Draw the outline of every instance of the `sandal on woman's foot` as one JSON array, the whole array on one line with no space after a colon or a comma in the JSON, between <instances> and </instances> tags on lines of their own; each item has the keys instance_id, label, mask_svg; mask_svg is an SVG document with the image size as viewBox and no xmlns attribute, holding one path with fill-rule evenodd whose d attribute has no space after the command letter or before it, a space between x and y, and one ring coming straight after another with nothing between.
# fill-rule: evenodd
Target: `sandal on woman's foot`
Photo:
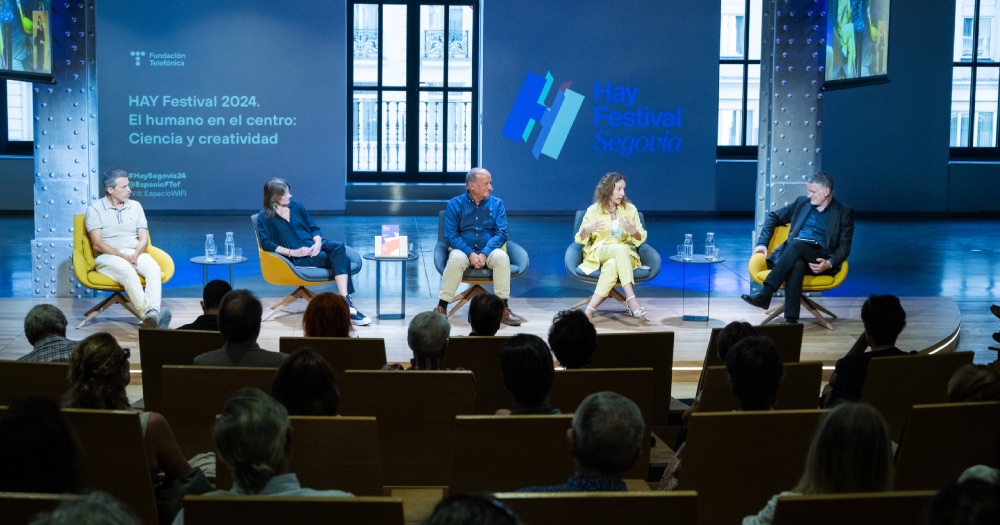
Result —
<instances>
[{"instance_id":1,"label":"sandal on woman's foot","mask_svg":"<svg viewBox=\"0 0 1000 525\"><path fill-rule=\"evenodd\" d=\"M630 315L635 318L645 318L647 314L646 310L640 306L636 310L632 310L632 308L627 305L628 301L635 300L635 295L626 298L626 306L628 310ZM635 304L638 304L637 299Z\"/></svg>"}]
</instances>

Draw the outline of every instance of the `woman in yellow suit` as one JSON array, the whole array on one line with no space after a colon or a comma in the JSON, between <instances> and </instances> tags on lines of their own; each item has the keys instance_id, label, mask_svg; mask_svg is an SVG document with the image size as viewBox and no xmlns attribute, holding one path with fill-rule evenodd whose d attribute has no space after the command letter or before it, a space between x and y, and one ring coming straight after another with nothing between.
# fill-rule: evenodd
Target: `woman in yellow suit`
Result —
<instances>
[{"instance_id":1,"label":"woman in yellow suit","mask_svg":"<svg viewBox=\"0 0 1000 525\"><path fill-rule=\"evenodd\" d=\"M646 312L635 298L633 271L642 264L635 249L645 241L646 233L639 219L638 210L625 196L626 182L624 176L616 172L610 172L603 176L595 189L594 202L587 210L580 229L575 236L575 241L583 246L583 261L578 268L588 274L601 270L594 296L586 308L586 316L591 319L597 307L605 300L616 283L620 282L625 293L627 306L632 317L645 318Z\"/></svg>"}]
</instances>

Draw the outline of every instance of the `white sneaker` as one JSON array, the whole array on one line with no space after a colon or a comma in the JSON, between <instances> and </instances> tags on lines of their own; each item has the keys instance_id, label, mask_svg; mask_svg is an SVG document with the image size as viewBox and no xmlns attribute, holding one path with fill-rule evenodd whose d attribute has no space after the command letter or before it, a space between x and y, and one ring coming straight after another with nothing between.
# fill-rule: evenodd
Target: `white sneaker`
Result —
<instances>
[{"instance_id":1,"label":"white sneaker","mask_svg":"<svg viewBox=\"0 0 1000 525\"><path fill-rule=\"evenodd\" d=\"M142 319L140 324L140 328L149 329L155 329L159 327L159 314L157 310L148 310L144 315Z\"/></svg>"},{"instance_id":2,"label":"white sneaker","mask_svg":"<svg viewBox=\"0 0 1000 525\"><path fill-rule=\"evenodd\" d=\"M168 308L164 308L160 316L158 323L158 328L163 329L167 329L172 319L172 313Z\"/></svg>"}]
</instances>

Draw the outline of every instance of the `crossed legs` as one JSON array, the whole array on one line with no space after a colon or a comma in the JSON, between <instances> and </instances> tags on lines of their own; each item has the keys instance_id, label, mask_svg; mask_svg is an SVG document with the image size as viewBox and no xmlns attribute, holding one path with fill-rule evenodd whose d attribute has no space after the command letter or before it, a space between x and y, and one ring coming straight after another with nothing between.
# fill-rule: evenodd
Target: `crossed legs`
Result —
<instances>
[{"instance_id":1,"label":"crossed legs","mask_svg":"<svg viewBox=\"0 0 1000 525\"><path fill-rule=\"evenodd\" d=\"M631 314L635 317L643 317L646 313L635 297L634 290L634 280L630 247L623 244L612 244L603 246L598 249L598 259L601 264L600 276L593 296L585 311L586 316L591 319L597 307L607 298L615 284L620 283L625 293L627 306Z\"/></svg>"}]
</instances>

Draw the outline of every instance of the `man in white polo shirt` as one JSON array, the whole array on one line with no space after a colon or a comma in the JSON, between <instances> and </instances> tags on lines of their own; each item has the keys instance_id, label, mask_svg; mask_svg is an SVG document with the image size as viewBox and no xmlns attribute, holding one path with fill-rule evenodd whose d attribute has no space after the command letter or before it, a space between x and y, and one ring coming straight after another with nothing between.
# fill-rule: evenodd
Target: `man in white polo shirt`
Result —
<instances>
[{"instance_id":1,"label":"man in white polo shirt","mask_svg":"<svg viewBox=\"0 0 1000 525\"><path fill-rule=\"evenodd\" d=\"M157 328L160 323L161 291L161 269L155 260L146 251L148 244L147 221L142 206L137 202L129 199L131 193L127 172L119 168L106 171L101 179L102 185L106 190L106 195L92 203L87 209L85 224L95 254L96 270L122 285L136 310L142 314L142 328ZM142 288L139 275L145 278L146 288Z\"/></svg>"}]
</instances>

